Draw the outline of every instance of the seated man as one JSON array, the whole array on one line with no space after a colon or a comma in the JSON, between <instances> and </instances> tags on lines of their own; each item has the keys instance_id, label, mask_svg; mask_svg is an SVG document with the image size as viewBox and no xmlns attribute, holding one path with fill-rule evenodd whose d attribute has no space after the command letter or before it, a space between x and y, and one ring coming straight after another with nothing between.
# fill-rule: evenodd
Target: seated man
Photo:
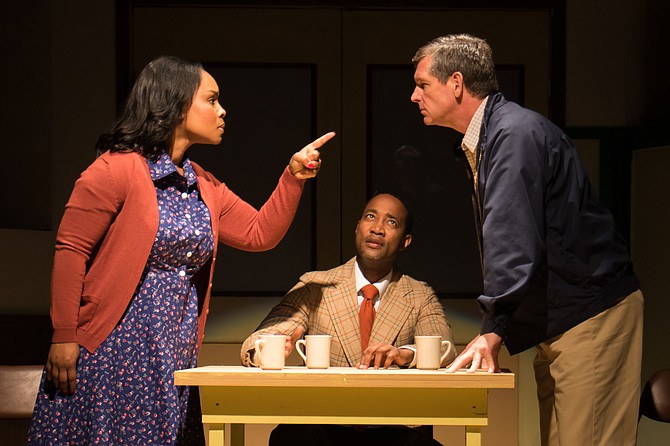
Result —
<instances>
[{"instance_id":1,"label":"seated man","mask_svg":"<svg viewBox=\"0 0 670 446\"><path fill-rule=\"evenodd\" d=\"M439 335L453 344L452 334L442 306L434 292L428 285L403 274L394 264L399 252L407 248L411 242L412 215L399 199L389 194L380 194L372 198L366 205L355 230L357 255L346 263L331 270L310 272L303 275L299 282L265 318L254 333L246 339L241 350L241 361L244 366L258 366L253 359L254 343L260 334L287 334L287 357L297 340L306 334L327 334L332 336L330 365L337 367L412 367L414 363L414 335ZM411 445L439 445L430 434L430 429L395 426L280 425L272 431L269 444L273 446L286 445L310 445L329 446L366 444ZM373 284L378 293L372 300L374 318L369 334L360 329L368 324L359 319L359 309L365 306L362 287ZM451 353L443 362L443 366L453 361L456 352L452 347Z\"/></svg>"}]
</instances>

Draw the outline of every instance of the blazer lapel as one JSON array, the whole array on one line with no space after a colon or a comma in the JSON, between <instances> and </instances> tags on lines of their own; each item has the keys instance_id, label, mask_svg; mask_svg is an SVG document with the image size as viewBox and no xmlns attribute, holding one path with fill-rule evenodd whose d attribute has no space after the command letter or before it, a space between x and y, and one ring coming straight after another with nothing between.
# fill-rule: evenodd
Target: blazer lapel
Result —
<instances>
[{"instance_id":1,"label":"blazer lapel","mask_svg":"<svg viewBox=\"0 0 670 446\"><path fill-rule=\"evenodd\" d=\"M404 325L412 310L412 306L405 297L411 291L405 282L399 281L400 275L397 269L395 269L392 280L382 297L375 319L372 330L370 343L379 342L393 343L396 339L400 330Z\"/></svg>"},{"instance_id":2,"label":"blazer lapel","mask_svg":"<svg viewBox=\"0 0 670 446\"><path fill-rule=\"evenodd\" d=\"M341 344L348 363L353 366L357 364L361 356L361 347L360 326L358 316L358 304L355 277L354 258L344 265L338 273L335 286L331 293L324 299L334 327Z\"/></svg>"}]
</instances>

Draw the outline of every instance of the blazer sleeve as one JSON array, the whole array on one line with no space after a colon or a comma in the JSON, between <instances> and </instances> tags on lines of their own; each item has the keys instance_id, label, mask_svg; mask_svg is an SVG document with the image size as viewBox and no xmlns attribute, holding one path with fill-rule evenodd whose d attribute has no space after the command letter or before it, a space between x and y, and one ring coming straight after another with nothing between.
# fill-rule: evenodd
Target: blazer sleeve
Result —
<instances>
[{"instance_id":1,"label":"blazer sleeve","mask_svg":"<svg viewBox=\"0 0 670 446\"><path fill-rule=\"evenodd\" d=\"M439 334L444 342L445 339L451 343L451 348L449 354L442 362L441 366L451 363L456 358L456 349L450 324L447 319L443 306L434 292L429 286L427 296L421 303L419 310L419 315L415 331L415 336ZM415 357L409 367L415 367ZM446 346L442 351L446 351Z\"/></svg>"},{"instance_id":2,"label":"blazer sleeve","mask_svg":"<svg viewBox=\"0 0 670 446\"><path fill-rule=\"evenodd\" d=\"M245 366L258 366L253 357L255 342L262 334L280 334L291 335L298 327L302 327L306 332L308 329L308 322L311 311L310 287L301 279L283 298L280 303L276 305L264 319L257 328L244 342L241 348L241 363Z\"/></svg>"}]
</instances>

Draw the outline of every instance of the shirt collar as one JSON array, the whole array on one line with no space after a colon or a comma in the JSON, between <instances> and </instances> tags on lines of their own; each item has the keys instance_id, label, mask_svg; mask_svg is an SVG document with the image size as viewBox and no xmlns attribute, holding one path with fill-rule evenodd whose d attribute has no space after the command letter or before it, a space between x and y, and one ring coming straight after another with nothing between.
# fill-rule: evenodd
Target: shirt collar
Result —
<instances>
[{"instance_id":1,"label":"shirt collar","mask_svg":"<svg viewBox=\"0 0 670 446\"><path fill-rule=\"evenodd\" d=\"M357 261L357 259L355 263L356 283L356 289L359 293L361 288L370 283L365 277L361 271ZM390 282L392 275L392 269L388 274L378 281L372 284L379 290L379 299L381 297L388 286Z\"/></svg>"},{"instance_id":2,"label":"shirt collar","mask_svg":"<svg viewBox=\"0 0 670 446\"><path fill-rule=\"evenodd\" d=\"M163 151L159 157L155 162L149 159L147 160L152 180L155 181L166 177L174 173L179 174L177 168L167 153ZM197 178L193 169L189 158L185 155L183 162L184 176L186 179L188 187L196 183L197 183Z\"/></svg>"},{"instance_id":3,"label":"shirt collar","mask_svg":"<svg viewBox=\"0 0 670 446\"><path fill-rule=\"evenodd\" d=\"M468 150L473 153L476 153L477 147L479 140L481 128L484 112L489 96L487 96L478 107L471 120L462 141L463 150Z\"/></svg>"}]
</instances>

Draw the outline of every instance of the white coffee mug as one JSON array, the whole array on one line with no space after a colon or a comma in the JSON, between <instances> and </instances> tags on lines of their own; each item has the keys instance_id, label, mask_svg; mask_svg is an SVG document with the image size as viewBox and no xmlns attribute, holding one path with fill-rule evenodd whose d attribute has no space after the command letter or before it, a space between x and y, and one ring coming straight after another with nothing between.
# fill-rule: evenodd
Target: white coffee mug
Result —
<instances>
[{"instance_id":1,"label":"white coffee mug","mask_svg":"<svg viewBox=\"0 0 670 446\"><path fill-rule=\"evenodd\" d=\"M295 345L298 352L305 362L305 364L308 368L317 369L327 369L330 365L330 350L332 335L306 335L304 339L298 340Z\"/></svg>"},{"instance_id":2,"label":"white coffee mug","mask_svg":"<svg viewBox=\"0 0 670 446\"><path fill-rule=\"evenodd\" d=\"M269 370L280 370L284 368L285 362L285 356L286 336L277 334L278 335L260 335L258 339L255 342L255 361L259 364L262 369Z\"/></svg>"},{"instance_id":3,"label":"white coffee mug","mask_svg":"<svg viewBox=\"0 0 670 446\"><path fill-rule=\"evenodd\" d=\"M417 369L431 370L435 370L439 369L443 360L450 354L452 347L451 342L446 340L442 341L441 336L415 336L416 352L416 365ZM447 345L447 348L444 354L441 354L442 346Z\"/></svg>"}]
</instances>

